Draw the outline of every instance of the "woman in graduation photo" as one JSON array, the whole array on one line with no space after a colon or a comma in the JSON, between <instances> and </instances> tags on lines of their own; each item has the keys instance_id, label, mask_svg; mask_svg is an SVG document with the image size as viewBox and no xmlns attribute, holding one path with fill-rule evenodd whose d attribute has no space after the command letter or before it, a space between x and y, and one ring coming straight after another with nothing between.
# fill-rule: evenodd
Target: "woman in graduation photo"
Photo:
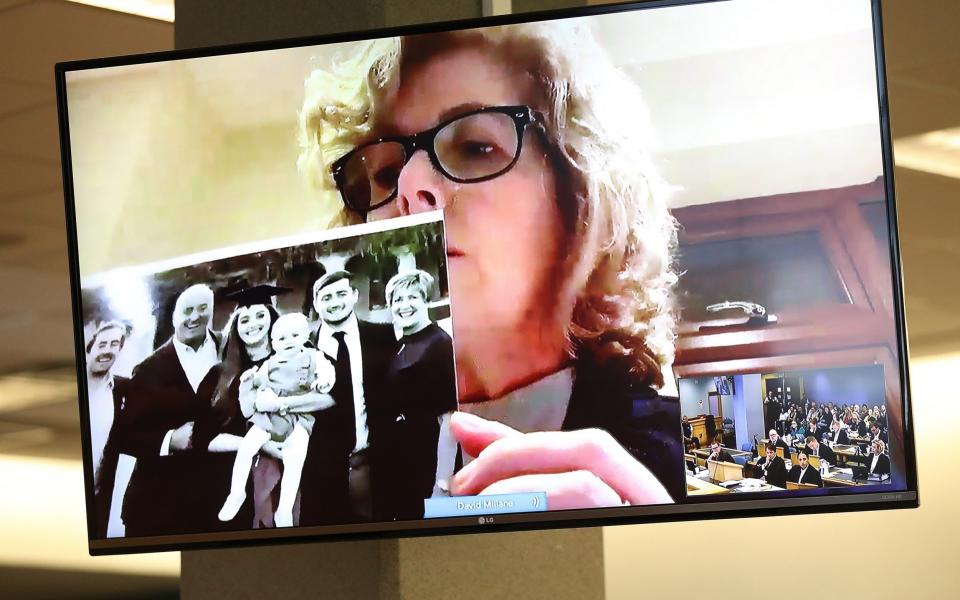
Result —
<instances>
[{"instance_id":1,"label":"woman in graduation photo","mask_svg":"<svg viewBox=\"0 0 960 600\"><path fill-rule=\"evenodd\" d=\"M224 329L224 341L220 355L221 362L220 373L212 399L213 417L197 430L198 437L209 440L209 449L223 454L218 475L224 495L230 486L230 476L236 450L248 427L240 409L239 390L241 375L249 369L263 363L271 355L270 332L279 315L274 298L290 289L267 285L255 285L227 294L224 299L238 303ZM280 479L279 449L272 445L268 449L273 455L262 455L252 473L252 500L242 504L224 526L227 530L254 527L271 527L273 523L272 491Z\"/></svg>"},{"instance_id":2,"label":"woman in graduation photo","mask_svg":"<svg viewBox=\"0 0 960 600\"><path fill-rule=\"evenodd\" d=\"M348 46L341 59L308 75L300 118L300 168L321 188L338 190L344 223L378 220L440 209L444 211L460 412L454 414L450 428L462 446L464 466L451 481L451 494L546 492L550 509L668 503L685 495L679 402L664 382L674 355L675 325L674 303L676 223L666 206L667 190L642 143L649 139L639 87L610 61L583 22L564 20L378 40Z\"/></svg>"}]
</instances>

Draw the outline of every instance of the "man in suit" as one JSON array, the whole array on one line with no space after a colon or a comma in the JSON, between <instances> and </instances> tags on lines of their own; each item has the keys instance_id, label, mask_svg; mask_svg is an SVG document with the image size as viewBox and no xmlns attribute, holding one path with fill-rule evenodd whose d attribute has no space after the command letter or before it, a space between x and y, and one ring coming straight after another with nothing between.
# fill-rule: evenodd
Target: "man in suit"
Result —
<instances>
[{"instance_id":1,"label":"man in suit","mask_svg":"<svg viewBox=\"0 0 960 600\"><path fill-rule=\"evenodd\" d=\"M182 292L176 300L172 320L175 335L135 367L123 414L120 435L120 452L136 457L136 465L124 500L123 514L127 536L138 536L211 531L218 528L217 513L224 491L210 489L208 440L193 440L194 424L211 419L211 398L219 372L219 337L210 330L214 306L213 291L205 285L193 285Z\"/></svg>"},{"instance_id":2,"label":"man in suit","mask_svg":"<svg viewBox=\"0 0 960 600\"><path fill-rule=\"evenodd\" d=\"M786 488L787 472L784 460L775 454L777 446L773 442L768 442L765 447L765 456L758 461L757 466L761 473L761 477L769 484L782 488Z\"/></svg>"},{"instance_id":3,"label":"man in suit","mask_svg":"<svg viewBox=\"0 0 960 600\"><path fill-rule=\"evenodd\" d=\"M813 484L823 488L823 482L819 471L809 464L809 452L802 448L798 453L798 464L792 466L786 480L794 483Z\"/></svg>"},{"instance_id":4,"label":"man in suit","mask_svg":"<svg viewBox=\"0 0 960 600\"><path fill-rule=\"evenodd\" d=\"M385 513L385 494L378 494L377 465L377 436L383 430L384 384L389 364L400 349L392 324L376 324L359 320L354 312L360 294L351 282L352 276L348 271L332 271L317 280L312 289L314 307L320 318L320 324L310 337L314 345L328 356L335 365L336 383L330 393L335 401L334 407L315 413L316 421L307 454L301 486L301 525L370 521Z\"/></svg>"},{"instance_id":5,"label":"man in suit","mask_svg":"<svg viewBox=\"0 0 960 600\"><path fill-rule=\"evenodd\" d=\"M850 444L849 436L839 420L833 420L830 426L831 432L829 440L833 444Z\"/></svg>"},{"instance_id":6,"label":"man in suit","mask_svg":"<svg viewBox=\"0 0 960 600\"><path fill-rule=\"evenodd\" d=\"M86 346L86 377L88 389L88 406L94 488L95 526L96 537L103 538L107 537L112 505L112 499L119 457L116 428L129 386L130 379L111 373L116 359L124 344L127 333L126 325L116 321L108 321L98 326Z\"/></svg>"},{"instance_id":7,"label":"man in suit","mask_svg":"<svg viewBox=\"0 0 960 600\"><path fill-rule=\"evenodd\" d=\"M837 464L836 455L831 448L819 442L818 439L813 436L808 436L806 439L806 445L809 450L809 456L816 456L832 465Z\"/></svg>"},{"instance_id":8,"label":"man in suit","mask_svg":"<svg viewBox=\"0 0 960 600\"><path fill-rule=\"evenodd\" d=\"M776 430L772 429L769 432L769 442L773 444L776 448L778 447L783 449L784 457L789 458L790 454L790 448L784 440L780 436Z\"/></svg>"},{"instance_id":9,"label":"man in suit","mask_svg":"<svg viewBox=\"0 0 960 600\"><path fill-rule=\"evenodd\" d=\"M710 447L711 451L707 459L722 462L736 463L736 462L726 449L722 447L718 441L713 441Z\"/></svg>"},{"instance_id":10,"label":"man in suit","mask_svg":"<svg viewBox=\"0 0 960 600\"><path fill-rule=\"evenodd\" d=\"M888 441L887 434L881 430L880 425L873 421L870 425L870 435L871 441L880 440L887 444Z\"/></svg>"}]
</instances>

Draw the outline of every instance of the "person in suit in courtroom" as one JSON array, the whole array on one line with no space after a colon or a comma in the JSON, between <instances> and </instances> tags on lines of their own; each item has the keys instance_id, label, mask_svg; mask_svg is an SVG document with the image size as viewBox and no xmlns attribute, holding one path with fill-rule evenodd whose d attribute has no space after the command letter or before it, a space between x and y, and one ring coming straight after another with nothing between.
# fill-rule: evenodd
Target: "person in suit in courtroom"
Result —
<instances>
[{"instance_id":1,"label":"person in suit in courtroom","mask_svg":"<svg viewBox=\"0 0 960 600\"><path fill-rule=\"evenodd\" d=\"M784 460L775 454L777 446L772 442L768 442L765 447L765 456L758 461L757 466L761 473L761 477L769 484L782 488L786 488L787 472Z\"/></svg>"},{"instance_id":2,"label":"person in suit in courtroom","mask_svg":"<svg viewBox=\"0 0 960 600\"><path fill-rule=\"evenodd\" d=\"M311 333L311 342L334 362L336 381L330 393L335 401L334 407L314 413L316 420L309 444L301 484L301 525L310 525L370 521L381 515L381 510L390 499L379 493L384 486L377 486L377 466L385 462L377 458L377 439L383 428L385 385L389 365L400 349L393 325L361 321L354 311L360 295L352 282L352 273L343 270L326 273L315 282L312 289L314 307L320 318L320 325Z\"/></svg>"},{"instance_id":3,"label":"person in suit in courtroom","mask_svg":"<svg viewBox=\"0 0 960 600\"><path fill-rule=\"evenodd\" d=\"M886 443L888 442L887 435L876 422L871 422L869 426L870 428L870 435L871 441L876 440L880 440Z\"/></svg>"},{"instance_id":4,"label":"person in suit in courtroom","mask_svg":"<svg viewBox=\"0 0 960 600\"><path fill-rule=\"evenodd\" d=\"M789 458L790 454L790 448L788 444L782 439L776 430L772 429L769 432L769 442L773 444L776 447L782 448L784 456L785 457Z\"/></svg>"},{"instance_id":5,"label":"person in suit in courtroom","mask_svg":"<svg viewBox=\"0 0 960 600\"><path fill-rule=\"evenodd\" d=\"M112 369L119 353L122 349L127 335L127 326L117 321L108 321L98 326L86 346L86 365L89 419L93 474L96 536L103 539L107 536L114 485L119 458L117 426L129 386L129 378L113 374Z\"/></svg>"},{"instance_id":6,"label":"person in suit in courtroom","mask_svg":"<svg viewBox=\"0 0 960 600\"><path fill-rule=\"evenodd\" d=\"M885 454L886 444L881 440L877 439L872 442L871 447L871 452L866 461L866 465L869 474L876 475L890 475L890 462L889 457Z\"/></svg>"},{"instance_id":7,"label":"person in suit in courtroom","mask_svg":"<svg viewBox=\"0 0 960 600\"><path fill-rule=\"evenodd\" d=\"M806 436L810 436L814 437L819 441L826 432L826 428L821 426L817 418L809 418L806 429Z\"/></svg>"},{"instance_id":8,"label":"person in suit in courtroom","mask_svg":"<svg viewBox=\"0 0 960 600\"><path fill-rule=\"evenodd\" d=\"M795 483L808 484L813 484L823 488L823 481L820 472L809 463L809 451L805 449L801 449L798 453L798 464L793 465L787 477L787 481Z\"/></svg>"},{"instance_id":9,"label":"person in suit in courtroom","mask_svg":"<svg viewBox=\"0 0 960 600\"><path fill-rule=\"evenodd\" d=\"M211 488L211 482L219 479L210 475L213 468L208 451L209 439L194 439L194 426L201 423L200 429L213 418L211 400L219 375L220 336L210 329L214 306L214 294L208 286L200 284L188 287L176 299L172 319L174 335L134 368L120 429L119 451L137 458L124 501L122 514L128 536L155 535L214 531L220 528L216 515L222 490Z\"/></svg>"},{"instance_id":10,"label":"person in suit in courtroom","mask_svg":"<svg viewBox=\"0 0 960 600\"><path fill-rule=\"evenodd\" d=\"M832 465L837 464L836 455L833 450L824 444L821 444L818 439L813 436L808 436L806 439L806 445L809 450L809 456L816 456Z\"/></svg>"},{"instance_id":11,"label":"person in suit in courtroom","mask_svg":"<svg viewBox=\"0 0 960 600\"><path fill-rule=\"evenodd\" d=\"M849 436L839 420L834 420L830 426L831 433L830 434L829 440L833 445L840 444L850 444Z\"/></svg>"},{"instance_id":12,"label":"person in suit in courtroom","mask_svg":"<svg viewBox=\"0 0 960 600\"><path fill-rule=\"evenodd\" d=\"M722 462L736 463L735 461L726 449L722 447L718 441L714 440L710 447L711 451L707 459Z\"/></svg>"}]
</instances>

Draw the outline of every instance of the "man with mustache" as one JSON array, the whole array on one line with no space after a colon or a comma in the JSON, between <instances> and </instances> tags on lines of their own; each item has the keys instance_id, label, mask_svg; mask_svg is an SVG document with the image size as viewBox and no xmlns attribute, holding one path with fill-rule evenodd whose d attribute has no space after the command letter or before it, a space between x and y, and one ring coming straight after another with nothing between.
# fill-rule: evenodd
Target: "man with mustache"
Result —
<instances>
[{"instance_id":1,"label":"man with mustache","mask_svg":"<svg viewBox=\"0 0 960 600\"><path fill-rule=\"evenodd\" d=\"M113 374L112 370L118 354L123 347L127 332L126 326L118 321L107 321L98 326L86 347L86 373L87 377L89 420L94 486L95 524L97 537L106 538L111 510L111 504L119 456L116 429L130 381L128 378Z\"/></svg>"},{"instance_id":2,"label":"man with mustache","mask_svg":"<svg viewBox=\"0 0 960 600\"><path fill-rule=\"evenodd\" d=\"M124 414L120 448L121 452L135 456L137 461L124 501L123 516L128 536L156 535L216 530L221 490L208 489L216 478L210 476L211 462L207 447L210 440L195 439L194 427L198 422L207 424L212 417L211 397L218 379L220 338L210 328L214 307L214 294L208 286L199 284L187 288L176 299L172 320L175 334L134 369Z\"/></svg>"},{"instance_id":3,"label":"man with mustache","mask_svg":"<svg viewBox=\"0 0 960 600\"><path fill-rule=\"evenodd\" d=\"M301 485L301 526L374 520L380 511L377 506L376 469L375 447L378 429L382 429L384 383L388 366L400 348L392 325L365 322L357 318L354 308L360 297L349 272L341 270L328 273L316 281L312 289L313 305L321 320L320 325L311 335L311 342L329 357L335 366L336 381L330 393L335 401L334 407L314 413L316 419L314 433L310 439Z\"/></svg>"}]
</instances>

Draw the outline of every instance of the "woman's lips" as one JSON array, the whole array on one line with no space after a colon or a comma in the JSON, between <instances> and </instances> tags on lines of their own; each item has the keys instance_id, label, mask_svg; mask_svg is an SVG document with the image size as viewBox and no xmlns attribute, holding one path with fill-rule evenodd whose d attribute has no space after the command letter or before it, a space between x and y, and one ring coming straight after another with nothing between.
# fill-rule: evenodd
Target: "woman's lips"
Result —
<instances>
[{"instance_id":1,"label":"woman's lips","mask_svg":"<svg viewBox=\"0 0 960 600\"><path fill-rule=\"evenodd\" d=\"M460 249L453 247L448 246L447 251L447 257L460 257L465 255Z\"/></svg>"}]
</instances>

